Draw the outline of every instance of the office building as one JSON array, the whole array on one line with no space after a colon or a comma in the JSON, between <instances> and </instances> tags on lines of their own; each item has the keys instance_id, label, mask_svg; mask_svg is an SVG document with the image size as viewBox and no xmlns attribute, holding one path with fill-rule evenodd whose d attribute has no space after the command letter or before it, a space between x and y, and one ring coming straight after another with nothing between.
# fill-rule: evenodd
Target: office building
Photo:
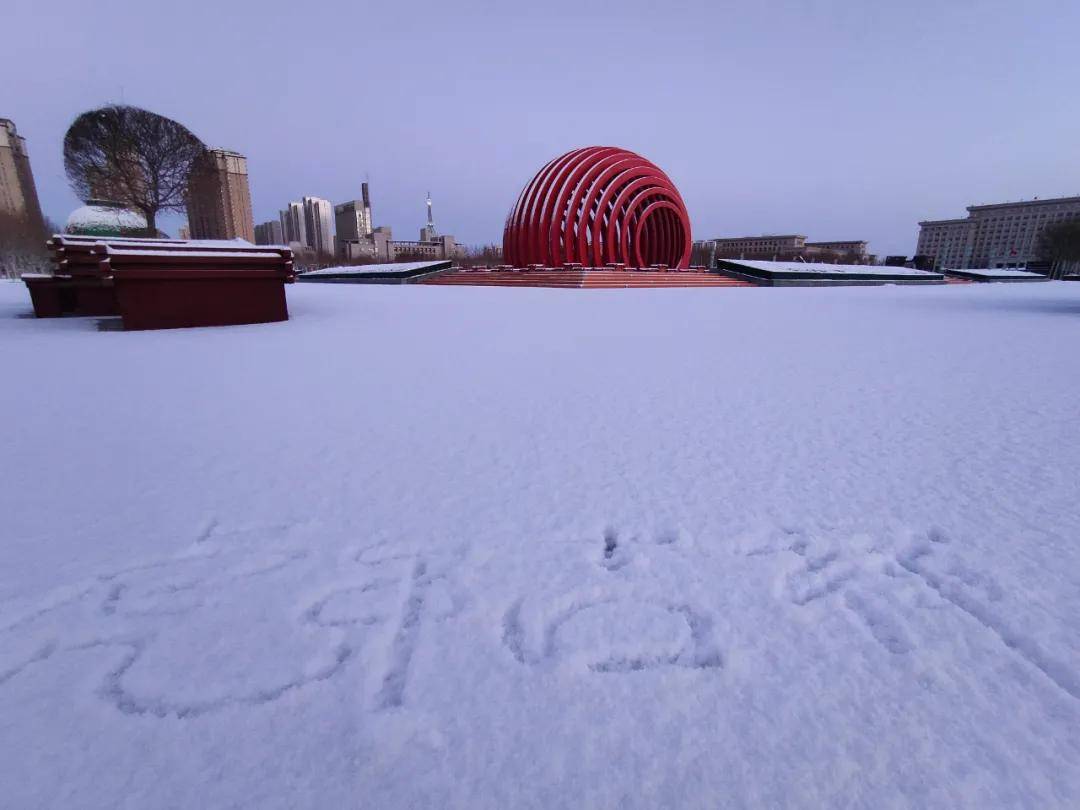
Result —
<instances>
[{"instance_id":1,"label":"office building","mask_svg":"<svg viewBox=\"0 0 1080 810\"><path fill-rule=\"evenodd\" d=\"M41 231L44 227L42 214L28 155L25 139L18 134L14 123L8 119L0 118L0 214L5 214L22 219L35 231Z\"/></svg>"},{"instance_id":2,"label":"office building","mask_svg":"<svg viewBox=\"0 0 1080 810\"><path fill-rule=\"evenodd\" d=\"M364 219L356 212L356 200L335 207L339 231L337 235L337 257L344 262L388 262L433 259L456 259L465 256L465 248L457 244L453 235L437 235L433 221L430 194L427 199L427 223L420 230L420 239L416 241L406 240L393 240L391 228L383 226L372 228L365 236L361 231L364 224L372 221L368 190L366 182L363 186L363 201Z\"/></svg>"},{"instance_id":3,"label":"office building","mask_svg":"<svg viewBox=\"0 0 1080 810\"><path fill-rule=\"evenodd\" d=\"M805 247L806 237L802 235L762 235L750 237L714 238L705 242L715 247L717 255L726 255L731 254L751 256L792 255L799 252Z\"/></svg>"},{"instance_id":4,"label":"office building","mask_svg":"<svg viewBox=\"0 0 1080 810\"><path fill-rule=\"evenodd\" d=\"M392 229L387 226L380 226L372 229L371 234L357 238L342 238L340 234L336 237L338 259L347 263L373 263L393 261L392 239Z\"/></svg>"},{"instance_id":5,"label":"office building","mask_svg":"<svg viewBox=\"0 0 1080 810\"><path fill-rule=\"evenodd\" d=\"M243 239L253 243L255 237L246 158L238 153L222 149L211 149L193 172L189 184L188 221L192 239Z\"/></svg>"},{"instance_id":6,"label":"office building","mask_svg":"<svg viewBox=\"0 0 1080 810\"><path fill-rule=\"evenodd\" d=\"M358 200L352 200L334 206L336 238L341 242L354 241L370 237L374 231L368 185L365 181L362 185L362 198Z\"/></svg>"},{"instance_id":7,"label":"office building","mask_svg":"<svg viewBox=\"0 0 1080 810\"><path fill-rule=\"evenodd\" d=\"M412 241L400 240L392 241L388 243L387 261L408 261L434 259L451 259L460 258L464 252L464 248L457 245L453 236L447 235L441 235L429 240Z\"/></svg>"},{"instance_id":8,"label":"office building","mask_svg":"<svg viewBox=\"0 0 1080 810\"><path fill-rule=\"evenodd\" d=\"M710 239L698 242L696 246L703 248L718 258L794 259L803 258L807 259L838 258L854 262L870 262L867 242L863 240L845 240L808 242L806 236L798 234L780 234Z\"/></svg>"},{"instance_id":9,"label":"office building","mask_svg":"<svg viewBox=\"0 0 1080 810\"><path fill-rule=\"evenodd\" d=\"M282 245L286 242L283 237L282 226L280 220L271 220L255 226L255 243L259 245Z\"/></svg>"},{"instance_id":10,"label":"office building","mask_svg":"<svg viewBox=\"0 0 1080 810\"><path fill-rule=\"evenodd\" d=\"M1044 270L1048 267L1048 259L1041 250L1040 237L1044 228L1055 223L1080 218L1080 196L969 206L967 218L921 221L916 255L931 257L936 269L1025 268Z\"/></svg>"},{"instance_id":11,"label":"office building","mask_svg":"<svg viewBox=\"0 0 1080 810\"><path fill-rule=\"evenodd\" d=\"M832 253L860 260L865 260L869 257L867 241L861 240L851 240L849 241L839 241L805 242L803 255L808 256L819 255L825 253Z\"/></svg>"}]
</instances>

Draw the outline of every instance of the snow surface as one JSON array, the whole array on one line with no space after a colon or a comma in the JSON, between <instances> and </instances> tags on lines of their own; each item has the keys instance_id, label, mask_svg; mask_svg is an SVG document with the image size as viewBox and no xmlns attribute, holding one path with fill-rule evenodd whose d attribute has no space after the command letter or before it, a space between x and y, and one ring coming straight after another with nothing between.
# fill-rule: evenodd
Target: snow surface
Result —
<instances>
[{"instance_id":1,"label":"snow surface","mask_svg":"<svg viewBox=\"0 0 1080 810\"><path fill-rule=\"evenodd\" d=\"M405 273L430 267L436 267L446 264L448 260L432 260L430 261L391 263L362 265L339 266L307 271L299 275L306 276L331 275L355 275L401 273Z\"/></svg>"},{"instance_id":2,"label":"snow surface","mask_svg":"<svg viewBox=\"0 0 1080 810\"><path fill-rule=\"evenodd\" d=\"M127 247L135 247L177 244L178 245L220 248L256 246L251 242L239 237L231 239L200 239L188 240L163 238L159 239L128 237L61 234L52 237L74 243L81 244L88 242L98 242L112 246ZM276 249L271 247L267 246L267 250Z\"/></svg>"},{"instance_id":3,"label":"snow surface","mask_svg":"<svg viewBox=\"0 0 1080 810\"><path fill-rule=\"evenodd\" d=\"M1022 270L1002 268L989 268L971 269L957 268L956 272L981 276L990 277L1021 278L1046 278L1045 274L1041 274Z\"/></svg>"},{"instance_id":4,"label":"snow surface","mask_svg":"<svg viewBox=\"0 0 1080 810\"><path fill-rule=\"evenodd\" d=\"M1080 318L1080 284L600 291L399 286L291 285L289 323L136 333L100 331L96 319L33 320L22 284L0 284L2 535L0 546L0 806L15 808L573 808L1076 808L1080 802L1080 354L1073 350Z\"/></svg>"},{"instance_id":5,"label":"snow surface","mask_svg":"<svg viewBox=\"0 0 1080 810\"><path fill-rule=\"evenodd\" d=\"M901 267L866 265L845 265L825 263L805 262L783 262L731 259L725 259L725 261L757 269L778 272L814 274L824 274L841 273L851 275L866 274L906 276L940 276L940 274L909 268Z\"/></svg>"}]
</instances>

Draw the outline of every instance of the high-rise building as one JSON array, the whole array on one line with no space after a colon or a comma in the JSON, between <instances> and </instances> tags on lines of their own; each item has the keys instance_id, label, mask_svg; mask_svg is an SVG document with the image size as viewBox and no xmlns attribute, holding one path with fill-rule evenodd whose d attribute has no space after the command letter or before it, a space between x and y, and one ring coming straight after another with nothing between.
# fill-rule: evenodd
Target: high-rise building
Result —
<instances>
[{"instance_id":1,"label":"high-rise building","mask_svg":"<svg viewBox=\"0 0 1080 810\"><path fill-rule=\"evenodd\" d=\"M284 240L287 244L296 243L305 246L310 245L305 222L303 202L290 202L287 207L278 213Z\"/></svg>"},{"instance_id":2,"label":"high-rise building","mask_svg":"<svg viewBox=\"0 0 1080 810\"><path fill-rule=\"evenodd\" d=\"M30 165L25 139L18 134L14 123L8 119L0 118L0 212L24 219L33 230L43 229L43 220L39 201Z\"/></svg>"},{"instance_id":3,"label":"high-rise building","mask_svg":"<svg viewBox=\"0 0 1080 810\"><path fill-rule=\"evenodd\" d=\"M334 206L335 225L337 246L339 257L345 257L347 253L345 248L346 244L370 238L374 232L368 185L365 181L362 185L362 200L353 200Z\"/></svg>"},{"instance_id":4,"label":"high-rise building","mask_svg":"<svg viewBox=\"0 0 1080 810\"><path fill-rule=\"evenodd\" d=\"M1044 227L1061 221L1080 218L1080 196L969 206L967 218L921 222L916 254L931 257L937 269L1022 268L1031 265L1039 266L1046 261L1040 250L1040 237Z\"/></svg>"},{"instance_id":5,"label":"high-rise building","mask_svg":"<svg viewBox=\"0 0 1080 810\"><path fill-rule=\"evenodd\" d=\"M212 149L207 152L204 160L193 172L189 185L188 220L192 239L228 239L241 238L251 242L255 240L254 227L246 161L243 155L223 149Z\"/></svg>"},{"instance_id":6,"label":"high-rise building","mask_svg":"<svg viewBox=\"0 0 1080 810\"><path fill-rule=\"evenodd\" d=\"M259 245L281 245L285 243L283 236L281 221L277 220L271 220L255 226L255 243Z\"/></svg>"},{"instance_id":7,"label":"high-rise building","mask_svg":"<svg viewBox=\"0 0 1080 810\"><path fill-rule=\"evenodd\" d=\"M305 227L307 232L308 246L314 250L317 256L334 255L333 210L332 204L327 200L315 197L304 197L302 201Z\"/></svg>"}]
</instances>

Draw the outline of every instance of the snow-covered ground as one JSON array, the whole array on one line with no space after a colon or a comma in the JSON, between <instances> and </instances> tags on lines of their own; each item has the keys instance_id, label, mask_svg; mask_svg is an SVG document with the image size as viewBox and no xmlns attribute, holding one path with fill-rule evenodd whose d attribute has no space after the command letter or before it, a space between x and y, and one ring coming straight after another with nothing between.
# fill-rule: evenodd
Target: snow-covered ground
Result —
<instances>
[{"instance_id":1,"label":"snow-covered ground","mask_svg":"<svg viewBox=\"0 0 1080 810\"><path fill-rule=\"evenodd\" d=\"M1080 799L1080 283L856 288L583 291L402 286L291 285L290 323L139 333L99 331L94 319L32 320L24 287L0 283L0 464L0 806L14 808L568 808L1077 808Z\"/></svg>"}]
</instances>

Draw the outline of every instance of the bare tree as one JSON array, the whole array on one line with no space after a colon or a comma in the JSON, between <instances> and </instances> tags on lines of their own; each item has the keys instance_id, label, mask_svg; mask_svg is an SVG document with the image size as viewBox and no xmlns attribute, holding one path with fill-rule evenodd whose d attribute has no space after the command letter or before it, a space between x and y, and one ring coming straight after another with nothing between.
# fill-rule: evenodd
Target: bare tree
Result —
<instances>
[{"instance_id":1,"label":"bare tree","mask_svg":"<svg viewBox=\"0 0 1080 810\"><path fill-rule=\"evenodd\" d=\"M436 257L425 251L417 249L412 250L408 249L395 249L393 253L393 258L392 263L416 262L429 261L442 261L443 259Z\"/></svg>"},{"instance_id":2,"label":"bare tree","mask_svg":"<svg viewBox=\"0 0 1080 810\"><path fill-rule=\"evenodd\" d=\"M501 265L504 261L501 245L488 244L484 245L467 247L459 246L462 250L453 258L455 266L464 267L489 267Z\"/></svg>"},{"instance_id":3,"label":"bare tree","mask_svg":"<svg viewBox=\"0 0 1080 810\"><path fill-rule=\"evenodd\" d=\"M1045 227L1040 234L1039 252L1047 259L1051 261L1051 277L1061 279L1066 273L1080 271L1080 218L1077 218L1054 223Z\"/></svg>"},{"instance_id":4,"label":"bare tree","mask_svg":"<svg viewBox=\"0 0 1080 810\"><path fill-rule=\"evenodd\" d=\"M319 265L318 258L314 250L310 247L298 242L290 242L289 245L293 252L293 258L295 266L301 270L309 270L318 269Z\"/></svg>"},{"instance_id":5,"label":"bare tree","mask_svg":"<svg viewBox=\"0 0 1080 810\"><path fill-rule=\"evenodd\" d=\"M361 266L384 263L385 259L381 258L373 253L369 254L363 254L341 257L335 260L335 264L339 266Z\"/></svg>"},{"instance_id":6,"label":"bare tree","mask_svg":"<svg viewBox=\"0 0 1080 810\"><path fill-rule=\"evenodd\" d=\"M204 144L181 124L143 109L120 105L111 105L83 113L72 123L64 138L65 169L72 187L82 199L108 199L120 203L145 215L149 236L157 235L156 219L159 212L183 209L186 204L190 174L194 165L206 151Z\"/></svg>"},{"instance_id":7,"label":"bare tree","mask_svg":"<svg viewBox=\"0 0 1080 810\"><path fill-rule=\"evenodd\" d=\"M716 249L715 242L705 240L692 242L690 261L690 266L703 266L709 268L713 265L716 254Z\"/></svg>"},{"instance_id":8,"label":"bare tree","mask_svg":"<svg viewBox=\"0 0 1080 810\"><path fill-rule=\"evenodd\" d=\"M52 224L46 219L44 228L28 217L7 212L0 212L0 278L17 278L23 273L42 273L49 272L51 266L45 244L47 228Z\"/></svg>"}]
</instances>

